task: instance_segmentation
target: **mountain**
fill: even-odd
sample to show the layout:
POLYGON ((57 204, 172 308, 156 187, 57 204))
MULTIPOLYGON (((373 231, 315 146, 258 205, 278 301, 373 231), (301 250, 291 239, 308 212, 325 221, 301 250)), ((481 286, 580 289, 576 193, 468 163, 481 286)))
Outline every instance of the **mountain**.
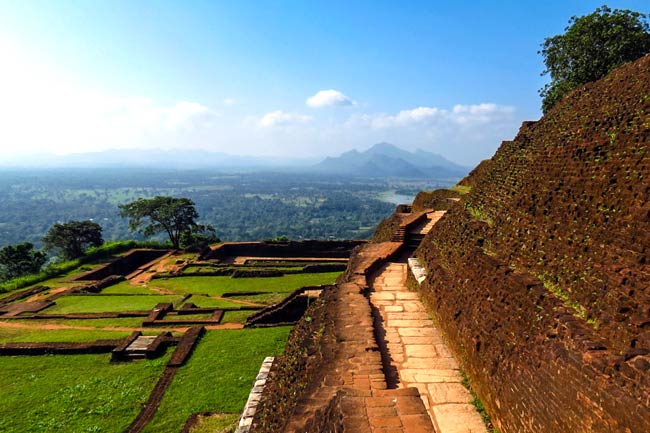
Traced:
POLYGON ((79 153, 63 155, 44 154, 34 155, 27 158, 13 160, 8 158, 0 162, 0 166, 22 168, 82 168, 95 167, 99 168, 124 167, 135 168, 148 167, 178 169, 201 169, 214 168, 245 169, 257 169, 281 167, 303 167, 314 163, 316 159, 305 159, 269 157, 241 156, 195 149, 191 150, 173 150, 121 149, 115 149, 97 152, 79 153))
POLYGON ((389 143, 382 142, 374 145, 364 152, 353 150, 344 153, 337 157, 329 157, 313 167, 315 171, 323 173, 364 177, 389 177, 412 178, 457 178, 466 175, 469 170, 446 159, 439 155, 419 149, 414 152, 409 152, 389 143))

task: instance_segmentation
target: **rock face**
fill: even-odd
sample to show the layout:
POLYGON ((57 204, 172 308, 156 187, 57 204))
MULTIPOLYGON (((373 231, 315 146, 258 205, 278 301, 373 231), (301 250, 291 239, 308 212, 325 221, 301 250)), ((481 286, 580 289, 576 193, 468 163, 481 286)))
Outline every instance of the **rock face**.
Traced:
POLYGON ((472 188, 426 236, 416 254, 427 269, 427 279, 421 284, 422 295, 436 315, 478 393, 502 432, 650 432, 650 55, 618 69, 601 80, 577 89, 537 122, 525 122, 515 140, 504 142, 494 156, 476 169, 461 184, 472 188))

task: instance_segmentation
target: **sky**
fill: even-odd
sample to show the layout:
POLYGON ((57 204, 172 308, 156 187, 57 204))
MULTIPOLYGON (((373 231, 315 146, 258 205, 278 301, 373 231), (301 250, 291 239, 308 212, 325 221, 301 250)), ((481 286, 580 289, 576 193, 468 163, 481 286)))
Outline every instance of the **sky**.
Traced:
MULTIPOLYGON (((538 51, 544 38, 563 32, 571 16, 588 14, 605 0, 494 1, 478 0, 437 1, 331 0, 323 1, 217 0, 211 1, 119 0, 57 1, 0 0, 0 161, 44 153, 64 154, 130 148, 187 152, 195 148, 238 155, 293 157, 333 156, 354 148, 363 150, 380 141, 390 142, 408 150, 423 149, 471 166, 492 155, 502 141, 512 139, 523 121, 541 117, 539 90, 548 80, 538 51)), ((608 1, 610 7, 650 12, 648 0, 608 1)))

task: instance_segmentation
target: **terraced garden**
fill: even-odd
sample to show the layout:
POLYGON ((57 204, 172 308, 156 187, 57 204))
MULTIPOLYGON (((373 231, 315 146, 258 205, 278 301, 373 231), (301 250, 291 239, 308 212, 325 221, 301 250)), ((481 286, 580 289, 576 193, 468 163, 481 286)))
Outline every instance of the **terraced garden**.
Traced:
POLYGON ((185 254, 164 255, 131 275, 129 280, 111 275, 101 280, 77 279, 79 274, 93 270, 90 275, 106 275, 106 263, 85 264, 74 271, 0 297, 0 385, 4 402, 0 409, 0 432, 43 432, 58 431, 93 432, 180 432, 193 414, 203 414, 183 431, 229 431, 238 420, 263 358, 281 354, 292 326, 284 321, 258 328, 247 320, 268 310, 281 317, 284 299, 313 296, 314 290, 334 283, 340 272, 329 272, 326 264, 320 272, 310 269, 318 260, 305 263, 282 257, 277 259, 282 266, 268 266, 267 262, 238 265, 222 264, 220 260, 200 261, 198 255, 185 254))

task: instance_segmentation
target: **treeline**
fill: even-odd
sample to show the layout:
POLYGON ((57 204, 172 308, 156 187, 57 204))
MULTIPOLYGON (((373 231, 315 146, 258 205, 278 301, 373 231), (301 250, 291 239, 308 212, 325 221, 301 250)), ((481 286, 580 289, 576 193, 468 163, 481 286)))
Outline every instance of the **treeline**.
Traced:
POLYGON ((283 236, 294 239, 309 238, 367 238, 376 224, 393 210, 394 205, 378 200, 380 194, 391 187, 388 183, 355 179, 339 179, 326 177, 270 173, 227 174, 202 171, 170 171, 106 170, 99 172, 78 169, 71 171, 21 172, 0 172, 0 202, 4 203, 0 216, 0 247, 29 241, 37 247, 42 247, 42 238, 53 224, 75 220, 91 220, 102 225, 104 240, 112 241, 129 238, 144 239, 142 235, 131 233, 126 220, 119 215, 118 205, 138 199, 159 196, 187 197, 194 201, 202 222, 214 226, 218 237, 225 240, 254 240, 283 236))

